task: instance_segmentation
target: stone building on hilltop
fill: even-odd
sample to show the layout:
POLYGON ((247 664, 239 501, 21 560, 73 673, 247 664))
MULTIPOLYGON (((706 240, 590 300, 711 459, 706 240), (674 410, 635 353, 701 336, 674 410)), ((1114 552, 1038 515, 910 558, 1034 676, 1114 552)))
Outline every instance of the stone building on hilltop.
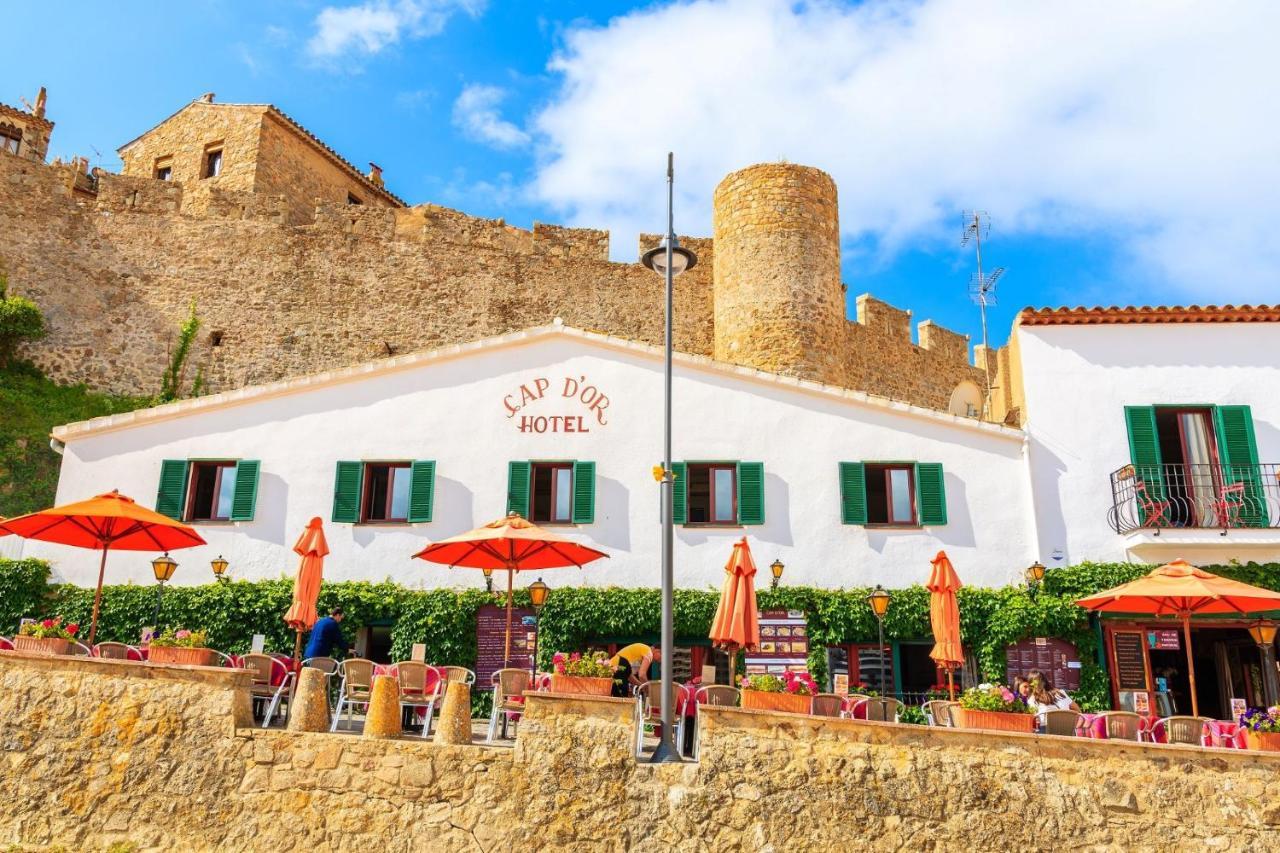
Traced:
POLYGON ((46 118, 46 90, 42 86, 34 103, 26 111, 0 102, 0 150, 37 162, 44 162, 54 124, 46 118))

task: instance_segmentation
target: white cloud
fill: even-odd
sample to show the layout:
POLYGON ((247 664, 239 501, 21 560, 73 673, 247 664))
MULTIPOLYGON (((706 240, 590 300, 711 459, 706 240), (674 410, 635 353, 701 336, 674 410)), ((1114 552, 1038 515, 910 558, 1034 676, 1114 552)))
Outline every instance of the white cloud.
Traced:
POLYGON ((454 104, 453 113, 453 123, 469 137, 497 148, 513 148, 529 143, 530 136, 513 123, 502 118, 498 108, 506 94, 505 90, 495 86, 479 84, 471 84, 464 87, 454 104))
POLYGON ((373 55, 400 41, 402 34, 410 38, 421 38, 436 35, 442 31, 450 18, 460 11, 476 17, 483 9, 485 0, 399 0, 393 3, 382 0, 372 0, 359 5, 340 7, 331 6, 323 8, 315 19, 316 32, 308 42, 307 52, 313 59, 330 62, 348 56, 373 55))
POLYGON ((637 11, 598 27, 571 28, 550 67, 561 79, 559 90, 533 123, 541 152, 533 193, 572 223, 613 229, 615 246, 629 245, 633 233, 661 228, 665 151, 677 152, 678 228, 687 233, 710 233, 710 193, 723 175, 748 164, 782 158, 823 168, 835 176, 840 192, 842 230, 850 246, 890 255, 904 245, 953 245, 960 208, 985 207, 1003 233, 1103 236, 1116 241, 1131 266, 1110 272, 1119 281, 1133 275, 1168 287, 1170 299, 1275 300, 1280 287, 1280 114, 1272 107, 1280 62, 1273 35, 1280 30, 1280 4, 1265 0, 1081 0, 1067 5, 988 0, 871 0, 857 5, 751 0, 699 0, 637 11))

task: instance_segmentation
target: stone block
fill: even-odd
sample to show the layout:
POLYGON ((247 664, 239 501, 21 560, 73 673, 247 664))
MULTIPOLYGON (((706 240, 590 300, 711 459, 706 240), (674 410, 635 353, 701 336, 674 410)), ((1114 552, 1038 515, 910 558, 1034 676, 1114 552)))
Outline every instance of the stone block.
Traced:
POLYGON ((470 686, 462 682, 449 681, 447 685, 440 715, 434 737, 436 743, 454 745, 472 743, 472 723, 470 709, 470 686))
POLYGON ((328 699, 328 680, 321 670, 310 667, 303 667, 300 672, 287 726, 289 731, 316 732, 328 731, 331 720, 328 699))
POLYGON ((395 677, 384 675, 374 677, 370 701, 362 734, 364 738, 381 739, 401 737, 402 731, 398 684, 395 677))

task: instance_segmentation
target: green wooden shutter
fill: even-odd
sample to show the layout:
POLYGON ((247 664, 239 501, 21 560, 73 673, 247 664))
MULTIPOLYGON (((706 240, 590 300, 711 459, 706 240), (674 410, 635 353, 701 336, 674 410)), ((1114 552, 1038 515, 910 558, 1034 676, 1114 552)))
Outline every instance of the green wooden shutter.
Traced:
POLYGON ((588 461, 574 461, 572 471, 573 484, 572 507, 572 521, 576 524, 589 524, 594 522, 595 484, 595 463, 588 461))
MULTIPOLYGON (((1130 458, 1136 477, 1144 482, 1150 500, 1163 500, 1165 496, 1163 469, 1156 425, 1155 410, 1154 406, 1125 406, 1125 415, 1130 451, 1130 458)), ((1145 511, 1138 505, 1139 519, 1145 523, 1145 511)))
POLYGON ((1216 406, 1214 411, 1219 461, 1223 467, 1224 480, 1227 484, 1244 483, 1244 506, 1240 509, 1239 520, 1241 525, 1251 527, 1266 527, 1269 522, 1263 489, 1262 473, 1259 467, 1255 436, 1250 406, 1245 405, 1216 406))
POLYGON ((513 512, 527 519, 529 510, 531 479, 531 463, 527 461, 510 461, 509 466, 509 473, 507 493, 507 513, 513 512))
POLYGON ((410 468, 411 472, 410 491, 407 522, 431 522, 433 511, 435 462, 428 460, 412 461, 410 468))
POLYGON ((672 461, 672 472, 675 478, 673 484, 673 513, 673 525, 682 525, 686 523, 687 515, 687 464, 683 462, 676 462, 672 461))
POLYGON ((841 519, 843 524, 862 525, 867 524, 867 511, 865 465, 860 462, 840 462, 839 467, 839 477, 841 504, 841 519))
POLYGON ((360 503, 363 480, 363 463, 358 461, 338 461, 336 466, 332 520, 336 522, 351 523, 358 523, 360 519, 360 503))
POLYGON ((161 470, 155 507, 157 512, 176 520, 181 520, 184 514, 189 467, 187 460, 163 460, 161 470))
POLYGON ((915 463, 915 476, 917 495, 917 514, 920 524, 925 526, 947 525, 947 512, 943 466, 939 463, 915 463))
POLYGON ((230 520, 235 521, 253 521, 255 513, 260 467, 260 461, 254 460, 239 460, 236 465, 236 479, 233 493, 230 520))
POLYGON ((737 473, 738 523, 744 525, 760 525, 765 524, 764 475, 762 462, 737 462, 737 473))

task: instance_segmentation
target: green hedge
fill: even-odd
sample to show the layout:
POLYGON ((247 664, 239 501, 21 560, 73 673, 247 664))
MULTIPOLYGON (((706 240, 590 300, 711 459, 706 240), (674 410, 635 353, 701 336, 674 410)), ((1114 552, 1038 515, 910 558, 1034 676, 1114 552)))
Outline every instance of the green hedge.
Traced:
MULTIPOLYGON (((1080 704, 1088 709, 1110 704, 1106 674, 1098 664, 1098 635, 1075 599, 1136 578, 1152 568, 1147 565, 1088 563, 1050 572, 1039 589, 964 587, 959 594, 962 634, 987 678, 1004 678, 1006 646, 1031 636, 1055 636, 1075 644, 1082 662, 1080 704)), ((320 608, 343 607, 349 636, 360 626, 392 623, 392 656, 407 659, 413 643, 424 642, 433 662, 473 667, 476 661, 476 612, 486 603, 501 603, 502 595, 473 590, 410 590, 390 582, 343 582, 323 584, 320 608)), ((254 633, 266 634, 268 648, 292 649, 293 635, 280 619, 290 603, 292 581, 272 580, 171 588, 165 592, 160 624, 210 630, 210 644, 227 652, 248 651, 254 633)), ((660 595, 657 589, 565 588, 551 591, 541 617, 539 655, 545 665, 553 651, 583 649, 592 641, 658 637, 660 630, 660 595)), ((805 610, 811 646, 810 669, 819 681, 826 676, 826 646, 876 641, 877 624, 865 600, 868 589, 832 590, 786 586, 758 591, 760 608, 805 610)), ((68 585, 47 585, 48 565, 36 560, 0 561, 0 633, 12 632, 22 616, 58 615, 88 623, 94 591, 68 585)), ((142 627, 153 622, 156 587, 127 585, 105 587, 99 638, 135 642, 142 627)), ((887 639, 912 640, 930 637, 928 592, 920 585, 897 590, 884 624, 887 639)), ((675 595, 675 633, 679 641, 696 641, 707 637, 718 599, 717 591, 681 589, 675 595)), ((1280 591, 1280 564, 1208 566, 1209 571, 1280 591)), ((528 606, 527 592, 518 590, 515 604, 528 606)))

